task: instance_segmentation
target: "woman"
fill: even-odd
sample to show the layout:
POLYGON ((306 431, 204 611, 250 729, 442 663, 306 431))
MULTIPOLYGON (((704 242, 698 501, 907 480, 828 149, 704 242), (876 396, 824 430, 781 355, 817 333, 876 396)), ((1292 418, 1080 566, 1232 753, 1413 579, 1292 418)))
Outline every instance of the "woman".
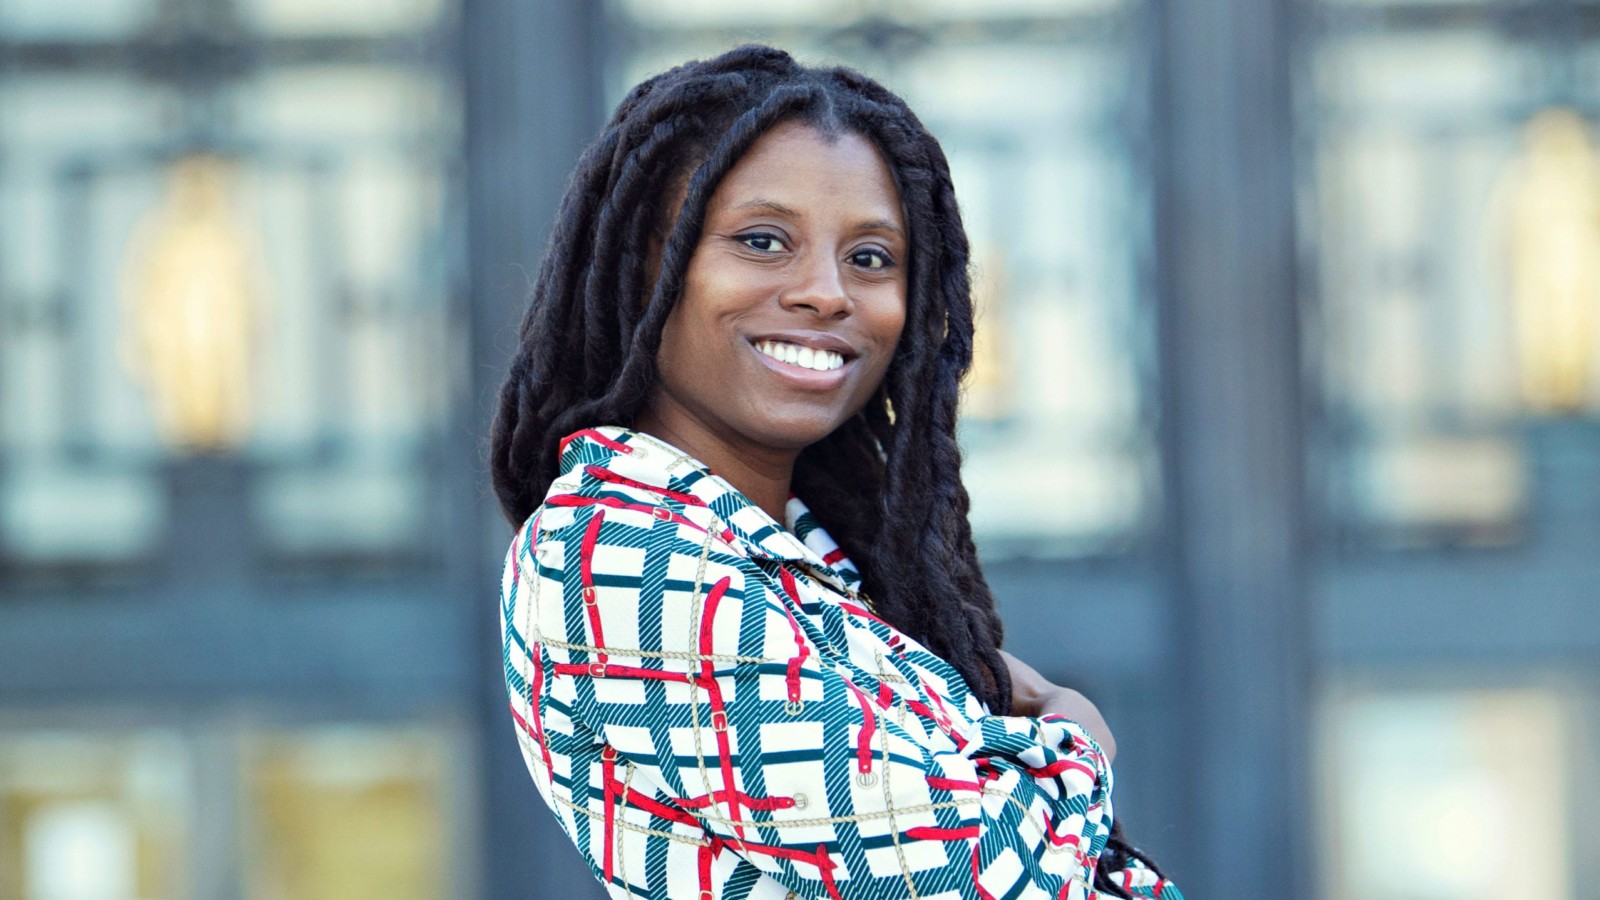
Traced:
POLYGON ((898 97, 850 69, 807 69, 773 48, 751 46, 665 72, 634 88, 579 163, 552 238, 495 420, 491 468, 502 509, 518 531, 508 554, 503 597, 506 673, 522 748, 541 795, 615 897, 998 897, 1019 895, 1180 897, 1111 827, 1111 738, 1093 705, 1000 651, 1000 624, 973 548, 954 432, 960 380, 971 361, 972 318, 966 241, 942 150, 898 97))

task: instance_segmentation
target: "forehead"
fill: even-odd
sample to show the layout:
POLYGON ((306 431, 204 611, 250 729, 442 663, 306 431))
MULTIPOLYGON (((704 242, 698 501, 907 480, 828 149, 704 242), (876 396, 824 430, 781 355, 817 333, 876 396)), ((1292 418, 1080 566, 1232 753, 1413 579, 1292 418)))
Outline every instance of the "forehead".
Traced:
POLYGON ((726 175, 711 199, 711 210, 730 208, 757 199, 797 208, 820 205, 829 208, 903 224, 899 194, 892 173, 875 143, 852 131, 829 135, 805 123, 785 122, 774 127, 757 139, 726 175))

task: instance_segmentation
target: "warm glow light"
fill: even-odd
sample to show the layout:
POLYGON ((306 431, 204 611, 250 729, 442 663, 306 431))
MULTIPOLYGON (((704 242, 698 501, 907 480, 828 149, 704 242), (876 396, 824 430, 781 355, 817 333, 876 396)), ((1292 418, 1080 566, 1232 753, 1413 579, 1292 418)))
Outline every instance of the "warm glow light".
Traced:
POLYGON ((146 388, 162 440, 173 448, 215 450, 238 446, 248 434, 251 413, 250 388, 255 306, 259 298, 259 277, 245 232, 235 217, 228 194, 229 169, 223 161, 210 156, 192 156, 179 161, 173 168, 167 200, 139 224, 125 263, 125 305, 130 328, 125 330, 124 361, 146 388))
POLYGON ((32 900, 100 900, 137 896, 136 827, 114 804, 100 799, 45 803, 30 814, 24 826, 23 871, 26 877, 26 896, 32 900))
POLYGON ((1593 406, 1597 335, 1600 324, 1600 164, 1585 121, 1568 110, 1549 110, 1531 119, 1524 134, 1525 151, 1510 177, 1510 276, 1519 360, 1525 403, 1536 413, 1578 414, 1593 406))

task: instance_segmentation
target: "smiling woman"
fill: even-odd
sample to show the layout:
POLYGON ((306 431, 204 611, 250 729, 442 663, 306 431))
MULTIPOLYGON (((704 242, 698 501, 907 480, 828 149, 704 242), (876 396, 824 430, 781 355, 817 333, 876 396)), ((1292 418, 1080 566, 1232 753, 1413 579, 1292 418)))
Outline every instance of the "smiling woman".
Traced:
POLYGON ((513 716, 535 786, 613 896, 680 897, 1180 897, 1148 860, 1123 841, 1111 811, 1113 739, 1093 704, 1000 651, 1000 625, 973 547, 954 431, 960 382, 973 356, 968 249, 943 152, 900 98, 851 69, 808 69, 773 48, 747 47, 655 76, 633 89, 578 165, 536 287, 495 421, 491 464, 500 505, 517 532, 506 557, 501 611, 513 716))

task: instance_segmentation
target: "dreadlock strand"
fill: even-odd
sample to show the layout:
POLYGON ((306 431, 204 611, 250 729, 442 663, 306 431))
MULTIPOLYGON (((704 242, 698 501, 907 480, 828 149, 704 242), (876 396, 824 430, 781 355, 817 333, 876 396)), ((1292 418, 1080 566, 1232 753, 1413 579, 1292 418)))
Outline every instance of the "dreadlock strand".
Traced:
POLYGON ((650 214, 642 201, 652 186, 650 177, 657 173, 659 158, 669 152, 688 124, 682 114, 656 123, 647 136, 622 159, 619 172, 598 215, 595 227, 596 240, 581 281, 583 296, 615 296, 617 302, 586 304, 585 352, 588 361, 585 393, 596 393, 614 376, 617 367, 615 335, 626 332, 620 321, 641 301, 620 289, 624 273, 640 269, 643 258, 630 259, 623 265, 607 264, 617 258, 617 244, 634 249, 633 238, 650 214))

